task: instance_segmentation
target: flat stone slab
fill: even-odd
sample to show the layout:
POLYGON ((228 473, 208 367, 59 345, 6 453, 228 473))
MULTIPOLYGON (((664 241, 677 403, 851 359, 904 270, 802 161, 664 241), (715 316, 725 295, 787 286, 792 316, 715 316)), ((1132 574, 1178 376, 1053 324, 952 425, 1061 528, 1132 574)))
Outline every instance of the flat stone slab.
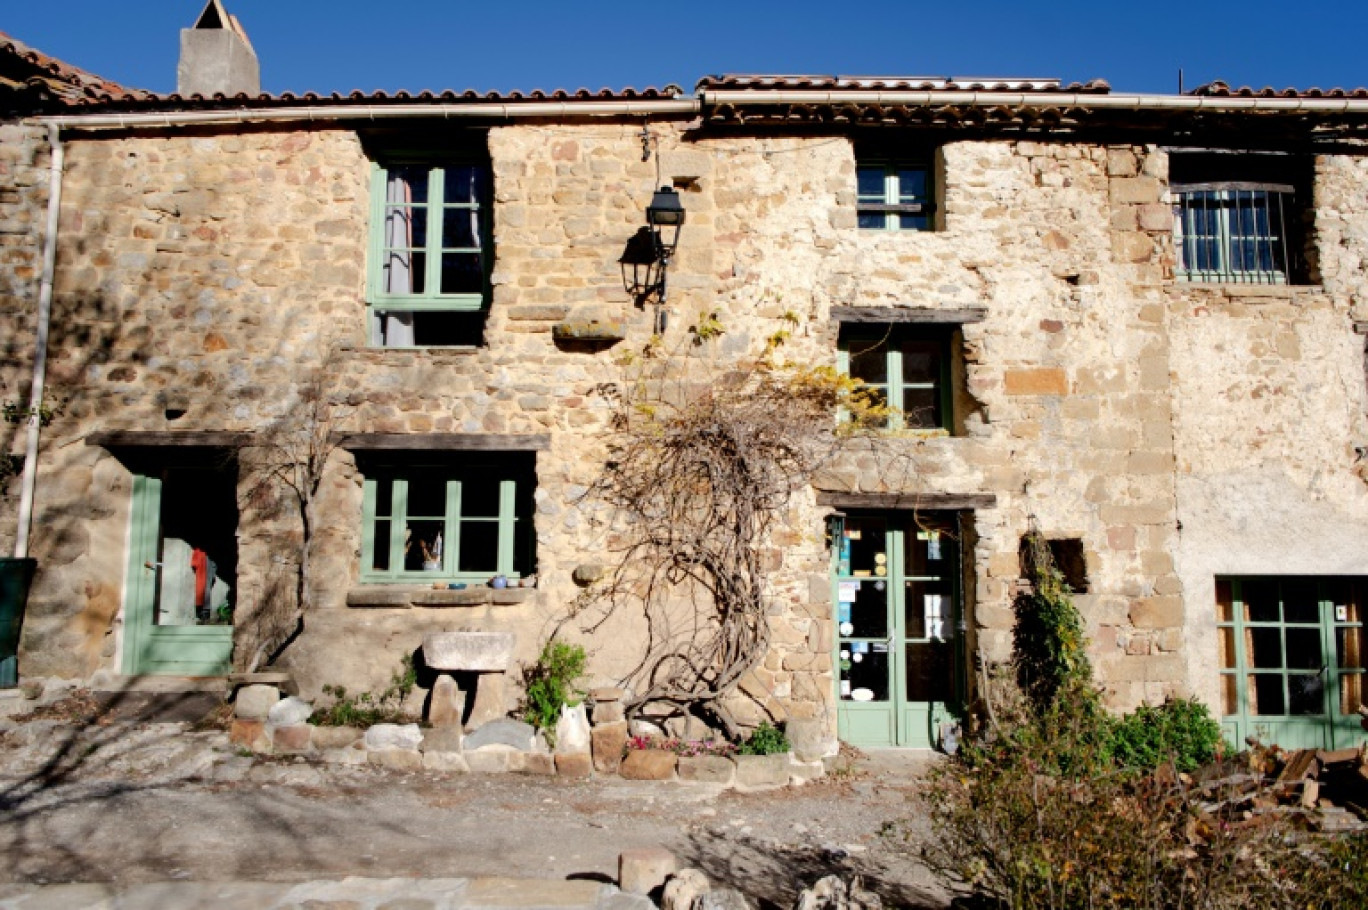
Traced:
POLYGON ((535 738, 535 730, 529 723, 505 718, 488 722, 466 736, 462 744, 465 751, 475 751, 487 746, 505 746, 521 751, 532 751, 535 738))
POLYGON ((496 632, 461 631, 428 634, 424 639, 422 647, 424 662, 430 669, 450 671, 500 672, 508 670, 516 637, 512 633, 496 632))

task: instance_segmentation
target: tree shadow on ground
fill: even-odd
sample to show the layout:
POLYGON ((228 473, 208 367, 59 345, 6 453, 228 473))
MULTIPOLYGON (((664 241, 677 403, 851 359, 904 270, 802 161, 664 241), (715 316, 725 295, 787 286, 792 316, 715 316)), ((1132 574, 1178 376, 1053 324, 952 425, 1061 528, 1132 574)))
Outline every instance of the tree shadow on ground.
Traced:
POLYGON ((908 881, 907 870, 896 869, 876 856, 849 853, 845 849, 810 845, 793 845, 746 837, 724 836, 698 831, 679 850, 681 864, 701 870, 715 886, 735 888, 758 901, 761 910, 786 910, 793 907, 801 891, 823 877, 834 874, 847 880, 856 875, 863 877, 867 889, 878 894, 886 906, 924 910, 942 910, 953 904, 930 879, 931 873, 922 868, 918 874, 926 877, 924 882, 908 881))
MULTIPOLYGON (((209 755, 210 744, 188 736, 184 724, 211 720, 223 703, 221 697, 201 692, 153 693, 135 690, 136 678, 120 691, 91 693, 79 690, 57 704, 46 706, 0 736, 0 769, 12 764, 19 750, 30 749, 33 758, 14 771, 0 771, 0 880, 37 882, 126 880, 129 872, 107 846, 122 830, 131 841, 169 823, 151 818, 155 813, 173 819, 186 785, 220 786, 207 771, 229 757, 221 754, 195 762, 194 749, 209 755), (156 813, 151 812, 149 799, 156 799, 156 813)), ((307 865, 326 867, 328 857, 316 854, 281 788, 248 784, 219 806, 220 824, 249 823, 253 829, 270 833, 235 858, 213 858, 227 877, 259 878, 283 850, 307 865)), ((149 866, 165 865, 169 874, 189 855, 193 861, 194 846, 152 838, 158 857, 147 857, 149 866)), ((314 807, 310 820, 327 827, 329 807, 314 807)), ((386 824, 376 823, 377 834, 386 834, 386 824)))

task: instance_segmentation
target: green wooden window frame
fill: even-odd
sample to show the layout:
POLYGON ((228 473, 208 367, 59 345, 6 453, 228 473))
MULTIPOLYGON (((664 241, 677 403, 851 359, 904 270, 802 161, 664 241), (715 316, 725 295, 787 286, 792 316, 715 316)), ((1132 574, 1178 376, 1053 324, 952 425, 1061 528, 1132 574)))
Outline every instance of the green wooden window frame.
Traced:
POLYGON ((489 277, 492 266, 492 169, 487 161, 465 159, 438 161, 399 158, 383 162, 372 162, 367 287, 367 303, 370 310, 384 312, 478 312, 485 309, 489 296, 489 277), (444 257, 479 257, 479 289, 442 292, 444 257), (416 291, 396 293, 385 288, 386 265, 395 255, 407 253, 411 259, 422 257, 422 269, 412 268, 413 274, 422 273, 421 285, 416 291), (392 201, 387 198, 391 173, 401 168, 426 175, 426 198, 420 201, 392 201), (410 240, 411 245, 399 246, 390 241, 390 211, 405 209, 424 224, 422 242, 410 240), (475 172, 479 186, 468 198, 447 198, 448 175, 459 171, 475 172), (473 216, 476 225, 474 238, 455 238, 460 217, 473 216))
POLYGON ((952 430, 953 402, 951 391, 951 340, 955 331, 945 326, 865 325, 842 325, 838 347, 838 370, 859 380, 878 393, 895 409, 889 424, 889 429, 929 429, 952 430), (935 360, 931 377, 910 381, 905 374, 905 360, 915 354, 930 354, 935 360), (859 375, 859 371, 852 372, 852 355, 877 358, 882 349, 883 381, 859 375), (931 415, 924 415, 925 406, 909 409, 906 402, 915 397, 929 397, 934 411, 931 415), (931 394, 917 396, 918 392, 931 394))
POLYGON ((932 163, 926 159, 861 158, 857 162, 857 214, 859 228, 867 230, 906 231, 935 231, 934 181, 932 163))
POLYGON ((1221 714, 1226 719, 1248 718, 1250 722, 1298 719, 1323 720, 1336 717, 1352 718, 1356 726, 1364 676, 1362 601, 1365 579, 1348 577, 1251 576, 1217 579, 1217 628, 1221 673, 1221 714))
POLYGON ((362 582, 387 583, 408 581, 484 583, 497 574, 513 579, 534 573, 531 535, 533 475, 517 464, 522 453, 507 453, 510 464, 475 463, 465 459, 439 460, 419 458, 362 465, 366 475, 363 485, 362 582), (441 508, 424 508, 410 499, 410 486, 421 471, 431 486, 434 477, 441 477, 443 489, 441 508), (461 564, 468 535, 488 535, 494 540, 489 564, 461 564), (473 486, 482 492, 497 486, 497 510, 492 514, 470 514, 466 492, 473 486), (413 545, 427 545, 434 530, 440 530, 442 538, 441 556, 433 568, 424 568, 413 545))

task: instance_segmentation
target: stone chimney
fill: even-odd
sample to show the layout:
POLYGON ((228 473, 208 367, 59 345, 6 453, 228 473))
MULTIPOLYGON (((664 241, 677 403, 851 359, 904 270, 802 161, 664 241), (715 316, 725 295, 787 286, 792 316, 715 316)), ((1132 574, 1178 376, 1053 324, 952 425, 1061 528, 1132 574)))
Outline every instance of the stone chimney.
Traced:
POLYGON ((209 0, 193 27, 181 30, 181 47, 177 73, 177 92, 183 96, 198 94, 208 97, 218 93, 230 96, 242 93, 252 96, 260 94, 260 69, 257 57, 238 20, 226 12, 220 0, 209 0))

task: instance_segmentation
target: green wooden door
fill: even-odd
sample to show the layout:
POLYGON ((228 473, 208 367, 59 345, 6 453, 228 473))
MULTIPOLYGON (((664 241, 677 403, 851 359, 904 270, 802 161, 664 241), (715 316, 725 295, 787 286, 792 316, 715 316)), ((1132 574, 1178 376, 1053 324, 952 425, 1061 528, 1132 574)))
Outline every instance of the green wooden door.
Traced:
POLYGON ((134 477, 124 633, 124 673, 132 675, 216 676, 230 670, 232 645, 232 610, 236 570, 236 507, 232 492, 231 472, 223 468, 175 469, 134 477), (204 568, 196 569, 196 554, 204 554, 204 568))
POLYGON ((958 552, 953 521, 901 513, 847 515, 835 528, 834 571, 838 705, 839 737, 856 746, 934 747, 938 742, 940 724, 950 719, 956 696, 955 635, 960 613, 958 552))
POLYGON ((1265 576, 1217 579, 1217 616, 1221 666, 1222 723, 1228 739, 1240 746, 1248 735, 1287 748, 1337 749, 1359 745, 1365 739, 1357 709, 1362 703, 1364 668, 1362 612, 1365 580, 1351 577, 1265 576))

